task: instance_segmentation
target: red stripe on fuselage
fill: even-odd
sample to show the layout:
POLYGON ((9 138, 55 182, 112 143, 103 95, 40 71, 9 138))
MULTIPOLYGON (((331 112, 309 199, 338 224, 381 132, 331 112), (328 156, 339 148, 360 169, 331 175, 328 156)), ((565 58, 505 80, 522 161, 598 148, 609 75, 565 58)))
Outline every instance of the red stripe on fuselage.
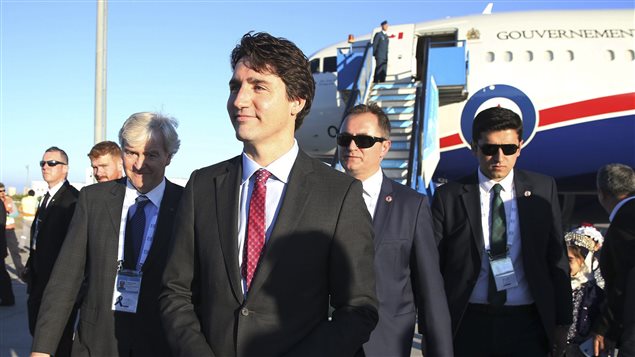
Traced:
POLYGON ((627 93, 618 95, 596 98, 579 102, 564 105, 546 109, 540 111, 539 122, 538 126, 540 127, 591 116, 604 114, 613 112, 617 112, 635 109, 635 93, 627 93))
MULTIPOLYGON (((539 111, 539 121, 538 126, 540 127, 577 119, 596 115, 629 110, 635 110, 635 93, 627 93, 623 94, 592 99, 545 109, 539 111)), ((460 135, 457 133, 440 139, 440 147, 444 148, 463 144, 460 135)))

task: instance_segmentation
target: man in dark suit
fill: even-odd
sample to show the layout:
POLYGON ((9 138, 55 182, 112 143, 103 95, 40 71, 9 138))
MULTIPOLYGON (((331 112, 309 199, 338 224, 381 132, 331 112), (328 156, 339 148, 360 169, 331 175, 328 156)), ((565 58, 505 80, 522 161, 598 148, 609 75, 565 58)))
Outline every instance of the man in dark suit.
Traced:
POLYGON ((169 341, 175 354, 180 356, 353 356, 367 340, 377 321, 371 221, 362 200, 360 183, 300 151, 293 134, 309 111, 314 93, 314 83, 307 58, 292 42, 263 33, 247 33, 231 54, 233 75, 229 83, 228 112, 238 139, 243 142, 243 154, 227 161, 195 171, 188 182, 177 216, 173 250, 166 269, 160 303, 169 341), (328 315, 329 303, 335 308, 330 320, 328 315))
MULTIPOLYGON (((41 201, 35 216, 31 229, 30 254, 26 264, 24 273, 27 284, 28 299, 27 301, 29 328, 31 335, 35 334, 36 323, 45 289, 65 238, 75 207, 78 195, 78 191, 66 180, 68 172, 68 157, 64 150, 57 147, 52 147, 46 150, 40 163, 43 179, 48 183, 48 189, 41 201)), ((77 309, 73 309, 59 329, 60 338, 53 347, 56 356, 70 356, 74 325, 77 309)), ((72 305, 75 301, 75 296, 71 300, 72 305)))
POLYGON ((635 207, 635 173, 631 167, 621 164, 609 164, 599 169, 597 176, 598 200, 609 215, 610 225, 605 235, 605 240, 600 252, 600 270, 605 281, 606 302, 603 307, 599 318, 593 329, 595 335, 595 351, 597 356, 600 350, 604 349, 605 338, 617 344, 618 350, 621 344, 621 335, 624 329, 623 322, 623 314, 625 302, 624 298, 627 286, 628 273, 635 267, 635 207))
POLYGON ((372 43, 373 47, 373 54, 375 58, 376 62, 375 72, 374 77, 374 82, 377 83, 384 82, 386 79, 388 56, 388 50, 389 38, 387 33, 388 27, 388 23, 384 20, 381 24, 381 30, 374 35, 372 43))
POLYGON ((175 128, 176 120, 155 113, 135 113, 126 120, 118 135, 123 151, 124 169, 127 177, 85 187, 80 193, 75 215, 46 290, 32 348, 32 357, 52 354, 84 280, 87 287, 81 303, 79 327, 73 345, 73 356, 170 356, 169 349, 159 316, 158 297, 176 210, 183 189, 164 178, 165 170, 178 150, 180 143, 175 128))
POLYGON ((619 352, 621 356, 635 356, 635 268, 632 268, 627 278, 623 319, 623 331, 621 336, 619 352))
POLYGON ((351 109, 343 122, 337 137, 340 161, 345 171, 363 183, 363 197, 367 208, 373 218, 375 255, 374 264, 379 304, 379 321, 364 349, 366 356, 410 356, 415 324, 418 315, 418 330, 423 335, 422 350, 425 356, 453 356, 451 324, 439 266, 437 246, 434 237, 429 206, 426 197, 413 190, 386 177, 381 170, 381 162, 390 149, 390 121, 381 108, 375 104, 365 105, 361 104, 351 109))
POLYGON ((561 225, 561 218, 555 182, 552 178, 514 168, 522 143, 522 120, 512 111, 498 106, 481 111, 474 120, 472 130, 472 150, 479 163, 479 169, 475 174, 456 182, 447 183, 438 188, 433 201, 432 212, 439 248, 441 269, 444 279, 454 335, 455 356, 489 356, 502 355, 525 356, 545 356, 550 352, 560 355, 565 346, 568 326, 572 321, 572 303, 568 260, 561 225))

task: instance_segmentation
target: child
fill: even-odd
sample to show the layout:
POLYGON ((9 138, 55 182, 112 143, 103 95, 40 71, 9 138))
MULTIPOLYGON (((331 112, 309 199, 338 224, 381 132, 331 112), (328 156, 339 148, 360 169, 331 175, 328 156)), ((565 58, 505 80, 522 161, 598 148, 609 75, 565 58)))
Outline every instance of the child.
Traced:
POLYGON ((602 244, 603 238, 598 230, 590 226, 583 226, 565 234, 569 261, 572 287, 573 309, 573 321, 567 337, 568 346, 566 352, 566 357, 584 356, 580 349, 580 344, 593 337, 590 330, 595 319, 599 312, 599 306, 604 297, 604 292, 596 283, 593 272, 593 254, 598 244, 602 244))

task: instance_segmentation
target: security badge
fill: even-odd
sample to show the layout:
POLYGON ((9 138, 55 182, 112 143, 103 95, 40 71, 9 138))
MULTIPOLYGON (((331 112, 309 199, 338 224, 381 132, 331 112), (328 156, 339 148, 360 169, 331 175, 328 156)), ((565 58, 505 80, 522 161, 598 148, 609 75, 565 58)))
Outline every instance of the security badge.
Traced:
POLYGON ((112 310, 116 311, 132 313, 136 313, 138 303, 142 277, 142 272, 128 269, 119 269, 116 276, 115 283, 115 290, 113 295, 112 310))
POLYGON ((492 256, 488 251, 488 255, 493 275, 497 289, 497 291, 500 291, 516 287, 518 284, 511 258, 509 254, 509 246, 505 254, 501 254, 497 256, 492 256))

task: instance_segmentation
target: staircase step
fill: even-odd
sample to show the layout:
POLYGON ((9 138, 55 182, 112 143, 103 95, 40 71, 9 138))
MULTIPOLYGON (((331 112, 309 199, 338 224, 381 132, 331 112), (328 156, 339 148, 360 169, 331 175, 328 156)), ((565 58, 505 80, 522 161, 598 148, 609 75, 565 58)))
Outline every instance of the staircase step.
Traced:
POLYGON ((381 93, 377 95, 371 95, 370 100, 376 102, 384 102, 389 101, 393 102, 406 101, 413 101, 413 104, 415 99, 415 94, 413 93, 397 94, 385 94, 381 93))

